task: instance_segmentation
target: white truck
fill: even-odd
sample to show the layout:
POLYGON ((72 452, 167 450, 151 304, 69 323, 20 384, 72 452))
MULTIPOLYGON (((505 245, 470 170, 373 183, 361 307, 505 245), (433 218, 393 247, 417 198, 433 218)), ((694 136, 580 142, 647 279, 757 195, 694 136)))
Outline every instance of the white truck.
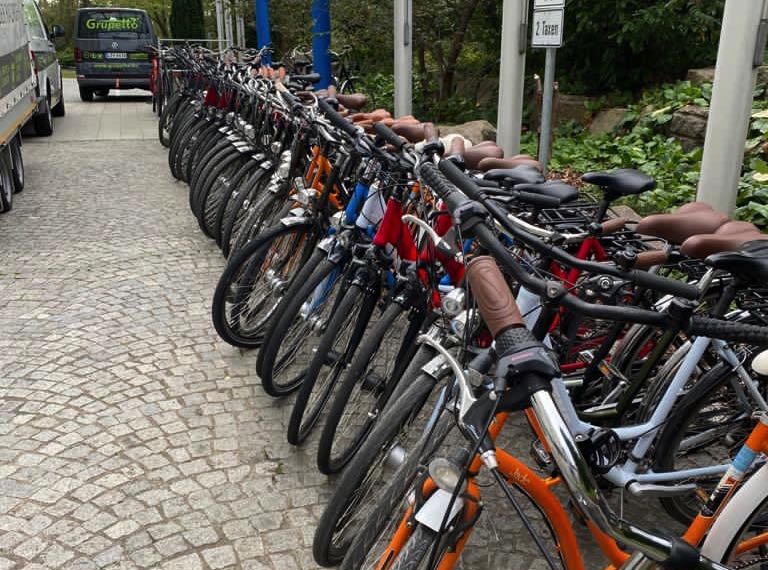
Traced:
POLYGON ((22 0, 0 0, 0 212, 5 212, 11 209, 14 192, 21 191, 24 183, 24 170, 21 152, 21 139, 20 130, 35 113, 37 109, 36 87, 37 81, 31 58, 22 0))

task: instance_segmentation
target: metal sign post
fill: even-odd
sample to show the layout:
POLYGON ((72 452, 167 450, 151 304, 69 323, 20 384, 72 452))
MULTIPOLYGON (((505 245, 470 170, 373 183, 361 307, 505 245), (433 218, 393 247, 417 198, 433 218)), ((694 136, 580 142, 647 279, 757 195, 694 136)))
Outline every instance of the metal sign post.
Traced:
POLYGON ((527 42, 527 26, 528 0, 503 0, 503 12, 500 67, 499 68, 499 93, 498 102, 497 141, 507 156, 519 155, 524 93, 525 57, 527 42))
POLYGON ((394 58, 395 92, 394 101, 396 118, 411 114, 412 106, 412 8, 412 0, 395 0, 394 5, 394 58))
POLYGON ((562 46, 564 11, 564 0, 535 0, 532 24, 532 48, 546 48, 545 72, 542 99, 542 112, 540 128, 539 149, 539 160, 546 170, 550 157, 550 145, 552 126, 552 111, 553 103, 556 49, 562 46))

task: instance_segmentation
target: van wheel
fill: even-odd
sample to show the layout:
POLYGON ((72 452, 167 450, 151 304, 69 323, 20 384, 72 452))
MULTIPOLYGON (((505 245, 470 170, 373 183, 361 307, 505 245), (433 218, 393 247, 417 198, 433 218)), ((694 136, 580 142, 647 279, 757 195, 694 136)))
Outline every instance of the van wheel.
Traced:
POLYGON ((0 151, 0 212, 4 213, 10 211, 12 208, 14 188, 13 187, 13 179, 11 169, 11 161, 7 151, 0 151))
POLYGON ((13 184, 14 192, 17 193, 23 191, 25 179, 24 174, 24 167, 20 139, 18 135, 10 142, 9 147, 12 171, 13 184))
POLYGON ((109 89, 100 89, 95 91, 95 94, 100 97, 108 97, 109 93, 109 89))
POLYGON ((65 116, 65 104, 64 100, 63 83, 60 92, 60 99, 58 103, 53 107, 52 112, 53 117, 61 117, 65 116))
POLYGON ((34 127, 37 135, 42 136, 50 136, 53 132, 53 120, 51 112, 50 99, 50 95, 48 95, 44 102, 42 111, 34 116, 34 127))
POLYGON ((79 87, 79 91, 80 97, 83 102, 89 102, 93 101, 94 92, 93 89, 84 87, 79 87))

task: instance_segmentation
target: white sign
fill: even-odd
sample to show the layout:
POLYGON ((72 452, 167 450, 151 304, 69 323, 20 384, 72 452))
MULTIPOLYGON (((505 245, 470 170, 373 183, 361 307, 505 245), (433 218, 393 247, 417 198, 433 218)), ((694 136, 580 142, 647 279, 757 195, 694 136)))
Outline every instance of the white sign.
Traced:
POLYGON ((534 10, 546 9, 559 8, 564 8, 565 4, 565 0, 534 0, 534 10))
POLYGON ((558 10, 536 11, 533 13, 532 26, 532 39, 531 43, 532 47, 539 47, 552 48, 561 46, 563 38, 563 22, 564 10, 558 10))

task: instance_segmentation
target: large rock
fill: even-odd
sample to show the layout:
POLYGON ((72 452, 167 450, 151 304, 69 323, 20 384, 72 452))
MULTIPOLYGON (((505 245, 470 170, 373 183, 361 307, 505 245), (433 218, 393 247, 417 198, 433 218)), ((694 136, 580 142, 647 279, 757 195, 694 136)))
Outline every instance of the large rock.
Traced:
POLYGON ((559 93, 555 101, 555 124, 561 124, 574 121, 584 126, 588 125, 591 118, 591 114, 586 105, 591 99, 587 97, 575 95, 570 95, 559 93))
POLYGON ((626 108, 609 108, 601 111, 596 115, 589 127, 589 130, 592 135, 598 135, 610 133, 614 131, 623 123, 627 110, 626 108))
MULTIPOLYGON (((714 81, 715 69, 714 67, 707 67, 709 68, 692 69, 688 70, 687 77, 688 80, 695 84, 702 83, 711 83, 714 81)), ((764 65, 757 68, 757 84, 761 85, 768 84, 768 65, 764 65)))
POLYGON ((714 80, 715 67, 707 67, 709 68, 690 69, 687 73, 687 80, 694 84, 707 83, 712 83, 714 80))
POLYGON ((685 150, 690 150, 695 147, 703 145, 705 136, 709 110, 693 105, 686 105, 675 112, 670 123, 670 134, 679 140, 685 150))
POLYGON ((459 134, 465 138, 469 139, 474 144, 487 140, 495 141, 497 134, 496 128, 489 122, 485 120, 477 120, 457 125, 440 125, 439 127, 441 136, 452 134, 459 134))

